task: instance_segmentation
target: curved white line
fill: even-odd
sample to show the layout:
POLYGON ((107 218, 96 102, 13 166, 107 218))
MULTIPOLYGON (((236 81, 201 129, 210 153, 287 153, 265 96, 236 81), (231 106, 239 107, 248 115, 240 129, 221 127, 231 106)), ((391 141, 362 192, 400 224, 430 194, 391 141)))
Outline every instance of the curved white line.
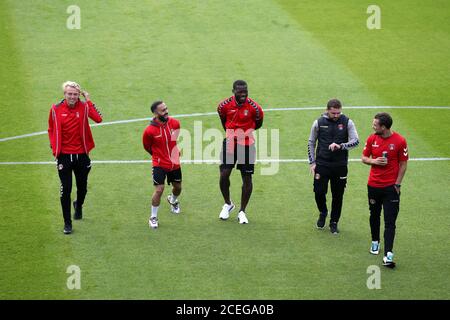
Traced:
POLYGON ((39 132, 38 132, 27 134, 16 136, 4 138, 1 138, 0 141, 1 142, 5 141, 18 139, 25 138, 33 136, 42 135, 47 134, 47 131, 41 131, 39 132))
MULTIPOLYGON (((450 106, 345 106, 345 109, 440 109, 449 110, 450 106)), ((289 107, 287 108, 270 108, 264 109, 264 112, 277 111, 294 111, 317 110, 324 110, 324 107, 289 107)), ((148 121, 153 118, 136 118, 138 119, 121 120, 91 124, 90 127, 102 126, 135 122, 148 121)), ((41 132, 30 133, 12 137, 0 138, 0 142, 24 138, 41 135, 47 134, 47 131, 39 131, 41 132)), ((205 113, 199 113, 185 114, 175 115, 172 117, 176 118, 199 117, 204 116, 217 115, 217 112, 209 112, 205 113)))

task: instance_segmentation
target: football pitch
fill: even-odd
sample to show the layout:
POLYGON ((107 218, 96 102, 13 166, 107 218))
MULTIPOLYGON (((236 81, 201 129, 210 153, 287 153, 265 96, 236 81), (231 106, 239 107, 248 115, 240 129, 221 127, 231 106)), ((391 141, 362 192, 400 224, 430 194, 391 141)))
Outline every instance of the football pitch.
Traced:
MULTIPOLYGON (((161 300, 184 299, 272 299, 281 300, 314 299, 450 299, 450 211, 450 1, 424 1, 413 0, 375 1, 380 10, 380 29, 368 28, 370 1, 350 0, 334 2, 320 0, 180 1, 159 0, 107 1, 0 1, 0 264, 0 299, 144 299, 161 300), (232 82, 240 78, 248 81, 249 95, 266 110, 263 128, 278 135, 279 161, 256 164, 253 193, 247 208, 248 226, 236 223, 236 210, 227 222, 218 219, 223 202, 219 187, 219 171, 217 163, 182 163, 183 189, 180 199, 182 214, 173 216, 165 199, 170 192, 167 186, 159 212, 159 229, 151 230, 147 225, 153 188, 149 156, 142 147, 141 134, 149 122, 151 102, 163 98, 172 116, 180 115, 181 127, 189 132, 222 128, 216 109, 218 102, 231 95, 232 82), (102 112, 105 125, 92 127, 96 148, 89 154, 94 163, 89 180, 83 220, 73 222, 74 234, 64 236, 59 196, 59 180, 46 133, 50 105, 63 98, 60 86, 66 80, 78 81, 102 112), (394 249, 397 266, 394 270, 381 267, 382 256, 369 255, 370 235, 366 180, 370 169, 359 161, 366 138, 372 133, 372 116, 381 111, 389 112, 394 120, 393 128, 407 139, 410 159, 403 183, 394 249), (334 96, 343 102, 343 112, 355 122, 361 144, 350 152, 349 174, 338 236, 314 227, 318 216, 307 159, 307 142, 311 126, 324 110, 327 101, 334 96), (81 272, 80 289, 68 288, 69 266, 77 266, 81 272), (69 5, 80 8, 79 28, 71 29, 69 5), (380 288, 369 289, 373 266, 380 267, 380 288), (275 174, 261 174, 261 169, 276 166, 275 174)), ((239 172, 234 171, 231 180, 231 198, 239 206, 241 181, 239 172)), ((183 154, 194 161, 195 145, 183 154)), ((201 142, 202 151, 209 143, 206 139, 201 142)))

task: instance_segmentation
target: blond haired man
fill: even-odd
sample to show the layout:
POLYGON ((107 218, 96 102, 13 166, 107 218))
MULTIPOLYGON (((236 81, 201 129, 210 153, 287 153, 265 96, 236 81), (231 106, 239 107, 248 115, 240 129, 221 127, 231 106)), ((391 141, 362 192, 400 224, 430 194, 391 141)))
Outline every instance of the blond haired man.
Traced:
POLYGON ((89 157, 89 153, 95 146, 89 124, 88 117, 98 123, 102 121, 102 117, 95 105, 90 99, 88 92, 82 90, 78 83, 71 81, 65 81, 62 86, 64 97, 59 103, 53 104, 50 110, 48 122, 48 134, 53 154, 57 161, 57 167, 59 176, 61 181, 60 198, 64 222, 64 234, 72 234, 71 205, 72 171, 75 175, 77 190, 77 198, 73 203, 75 211, 74 215, 74 219, 82 219, 82 208, 87 191, 87 183, 88 177, 91 167, 91 161, 89 157), (85 101, 80 101, 80 95, 83 95, 85 101))

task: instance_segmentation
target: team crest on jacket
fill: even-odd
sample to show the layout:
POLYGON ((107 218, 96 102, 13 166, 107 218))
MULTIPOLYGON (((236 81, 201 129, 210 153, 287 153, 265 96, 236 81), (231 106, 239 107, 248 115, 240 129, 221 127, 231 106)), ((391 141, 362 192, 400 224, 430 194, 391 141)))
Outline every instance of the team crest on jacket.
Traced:
POLYGON ((338 127, 339 130, 343 130, 344 129, 344 125, 343 124, 339 124, 338 127))
POLYGON ((395 149, 395 145, 393 144, 389 144, 389 150, 394 150, 395 149))
POLYGON ((244 116, 247 116, 248 114, 248 110, 244 110, 244 116))
POLYGON ((318 173, 315 174, 315 179, 318 180, 320 179, 320 174, 318 173))

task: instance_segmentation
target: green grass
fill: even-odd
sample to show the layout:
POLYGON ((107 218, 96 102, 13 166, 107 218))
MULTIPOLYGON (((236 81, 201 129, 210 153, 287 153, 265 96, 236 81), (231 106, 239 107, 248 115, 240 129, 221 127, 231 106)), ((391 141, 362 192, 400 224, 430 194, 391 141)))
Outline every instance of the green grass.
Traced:
MULTIPOLYGON (((150 117, 148 104, 162 96, 173 114, 215 111, 217 102, 231 94, 232 81, 241 77, 249 81, 250 95, 264 107, 323 106, 330 97, 339 97, 344 103, 344 112, 355 121, 362 142, 370 134, 373 114, 382 110, 392 113, 395 129, 407 138, 411 157, 450 157, 449 126, 450 110, 384 109, 345 109, 349 105, 450 105, 449 4, 439 0, 426 5, 418 1, 378 1, 382 11, 382 30, 366 29, 366 6, 358 1, 342 1, 335 5, 324 1, 204 1, 192 2, 166 1, 100 2, 78 1, 82 15, 81 30, 66 30, 67 4, 56 1, 4 1, 0 3, 0 97, 1 103, 0 138, 45 130, 50 104, 61 98, 59 84, 68 79, 79 81, 101 108, 105 121, 150 117)), ((150 164, 96 164, 91 172, 84 220, 74 222, 74 234, 63 236, 59 199, 59 181, 54 165, 0 165, 0 274, 0 299, 449 299, 448 219, 450 167, 449 161, 410 162, 404 182, 395 243, 397 270, 382 270, 381 290, 369 290, 366 286, 368 265, 380 265, 381 258, 367 254, 370 241, 366 184, 369 167, 357 162, 351 162, 339 237, 313 228, 317 217, 308 166, 304 163, 282 163, 276 176, 261 175, 258 166, 254 178, 254 191, 248 209, 250 224, 243 227, 233 220, 222 222, 217 218, 222 204, 218 183, 218 165, 183 164, 182 215, 173 216, 164 202, 160 210, 160 229, 152 232, 147 225, 152 187, 150 164), (82 271, 81 290, 66 289, 66 268, 75 263, 82 271)), ((140 142, 146 121, 92 128, 97 146, 90 155, 93 160, 128 160, 149 159, 140 142)), ((280 130, 280 159, 305 159, 309 128, 321 111, 267 111, 263 128, 280 130)), ((47 136, 40 136, 0 142, 0 161, 52 161, 47 136)), ((203 129, 221 127, 217 116, 181 119, 183 128, 193 131, 195 121, 203 121, 203 129)), ((239 204, 241 182, 238 172, 232 175, 232 198, 239 204)), ((360 158, 361 146, 351 152, 351 158, 360 158)))

